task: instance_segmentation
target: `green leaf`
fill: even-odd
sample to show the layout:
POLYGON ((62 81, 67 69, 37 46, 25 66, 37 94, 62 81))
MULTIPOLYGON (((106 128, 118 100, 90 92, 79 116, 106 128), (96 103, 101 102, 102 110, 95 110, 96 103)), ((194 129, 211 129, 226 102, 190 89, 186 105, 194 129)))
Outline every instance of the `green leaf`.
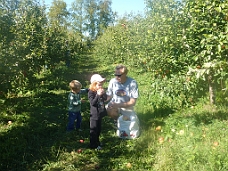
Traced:
POLYGON ((220 6, 218 7, 217 7, 214 9, 218 12, 221 12, 222 10, 220 6))

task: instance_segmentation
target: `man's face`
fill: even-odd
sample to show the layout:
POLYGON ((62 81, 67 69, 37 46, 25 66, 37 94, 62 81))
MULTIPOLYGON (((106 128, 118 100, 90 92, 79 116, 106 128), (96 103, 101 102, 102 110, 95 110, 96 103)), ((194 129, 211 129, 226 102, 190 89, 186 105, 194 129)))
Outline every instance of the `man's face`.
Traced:
POLYGON ((115 75, 116 80, 121 83, 124 83, 126 80, 126 74, 123 69, 120 69, 116 70, 114 75, 115 75))

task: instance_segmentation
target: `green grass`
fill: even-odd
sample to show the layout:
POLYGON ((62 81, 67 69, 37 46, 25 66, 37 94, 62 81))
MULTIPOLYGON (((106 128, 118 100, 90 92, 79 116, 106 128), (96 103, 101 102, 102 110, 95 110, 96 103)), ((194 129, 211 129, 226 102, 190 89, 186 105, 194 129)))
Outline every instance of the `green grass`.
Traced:
MULTIPOLYGON (((133 140, 123 140, 116 137, 115 131, 108 117, 104 118, 101 139, 104 144, 103 150, 99 151, 91 150, 86 147, 89 145, 89 105, 88 101, 82 105, 83 122, 82 124, 83 132, 78 132, 66 133, 67 115, 66 109, 68 89, 67 87, 68 83, 71 79, 77 79, 81 81, 84 87, 88 87, 89 79, 91 75, 97 71, 108 80, 113 77, 112 74, 114 66, 104 67, 94 62, 92 66, 85 62, 87 59, 82 59, 69 69, 59 67, 56 73, 46 75, 39 78, 45 82, 36 86, 38 87, 24 96, 9 98, 1 101, 0 132, 0 170, 15 171, 64 171, 91 171, 95 170, 108 171, 125 171, 127 170, 142 171, 146 170, 159 171, 171 170, 176 171, 188 170, 193 171, 224 171, 228 170, 228 158, 227 154, 228 150, 228 122, 227 107, 223 106, 212 106, 203 101, 199 102, 194 108, 184 108, 178 111, 167 107, 163 107, 154 109, 152 104, 153 100, 153 96, 149 96, 149 88, 148 74, 138 74, 130 71, 129 75, 135 78, 139 82, 140 96, 137 102, 136 108, 141 124, 142 135, 137 139, 133 140), (161 126, 161 130, 156 130, 157 126, 161 126), (84 139, 84 144, 78 141, 84 139), (82 152, 78 153, 79 148, 82 152)), ((88 99, 85 95, 83 98, 88 99)))

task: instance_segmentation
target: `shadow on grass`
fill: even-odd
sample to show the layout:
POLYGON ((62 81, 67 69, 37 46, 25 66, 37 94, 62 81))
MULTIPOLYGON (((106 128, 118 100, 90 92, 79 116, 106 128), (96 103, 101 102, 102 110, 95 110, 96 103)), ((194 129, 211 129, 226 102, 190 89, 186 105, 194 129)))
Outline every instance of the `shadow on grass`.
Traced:
POLYGON ((209 111, 206 110, 202 112, 197 113, 192 116, 188 116, 193 119, 194 119, 195 123, 196 126, 200 125, 205 124, 205 125, 212 124, 214 120, 216 120, 223 121, 228 120, 228 112, 226 111, 217 110, 213 111, 213 109, 209 111))
POLYGON ((152 127, 163 126, 164 124, 164 122, 165 118, 174 113, 174 112, 175 111, 170 108, 158 108, 160 109, 156 109, 152 111, 148 111, 142 114, 139 114, 138 116, 140 120, 141 126, 143 130, 147 130, 151 128, 152 127))
POLYGON ((13 124, 8 125, 6 131, 2 132, 0 137, 1 141, 1 161, 0 170, 30 170, 26 167, 31 167, 31 162, 38 166, 40 164, 36 163, 48 158, 53 160, 57 158, 51 151, 51 149, 55 144, 61 134, 64 135, 65 129, 64 131, 66 116, 65 107, 66 101, 62 95, 57 95, 50 93, 43 93, 39 95, 32 98, 23 98, 7 99, 6 104, 8 109, 6 112, 11 120, 13 124))

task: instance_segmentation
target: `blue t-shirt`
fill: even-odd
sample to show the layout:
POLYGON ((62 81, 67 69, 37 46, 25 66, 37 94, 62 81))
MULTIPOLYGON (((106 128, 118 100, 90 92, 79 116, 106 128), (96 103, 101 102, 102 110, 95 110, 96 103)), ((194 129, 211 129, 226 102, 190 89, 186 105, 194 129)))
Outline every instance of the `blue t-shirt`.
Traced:
POLYGON ((114 78, 110 80, 106 93, 108 96, 112 96, 111 102, 120 103, 122 103, 130 101, 130 97, 131 98, 137 99, 139 96, 138 87, 137 82, 133 79, 129 77, 127 77, 127 79, 123 84, 119 82, 114 78))

